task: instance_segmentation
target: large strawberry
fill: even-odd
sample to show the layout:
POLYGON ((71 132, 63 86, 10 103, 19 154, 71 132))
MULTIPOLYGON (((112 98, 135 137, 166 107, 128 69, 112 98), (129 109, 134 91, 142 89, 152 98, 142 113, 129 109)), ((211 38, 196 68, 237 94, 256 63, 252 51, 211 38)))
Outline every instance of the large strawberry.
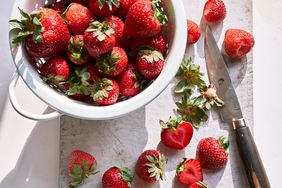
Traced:
POLYGON ((142 75, 143 76, 147 79, 151 80, 156 78, 161 72, 163 68, 164 64, 164 59, 161 53, 157 51, 153 50, 142 50, 138 53, 136 62, 139 70, 142 75))
POLYGON ((116 14, 120 17, 125 17, 127 14, 129 9, 134 3, 138 1, 139 0, 119 0, 120 4, 119 8, 117 9, 116 14))
POLYGON ((151 37, 155 35, 161 31, 161 25, 167 23, 167 18, 161 10, 157 7, 157 2, 158 4, 159 0, 141 0, 143 1, 138 1, 131 6, 128 12, 125 23, 124 31, 128 36, 141 37, 151 37))
POLYGON ((187 20, 187 44, 192 44, 196 43, 199 39, 201 35, 201 31, 199 27, 195 22, 191 20, 187 20))
POLYGON ((177 177, 180 182, 185 185, 190 185, 196 182, 203 181, 203 175, 202 168, 198 160, 194 159, 190 159, 188 160, 185 158, 183 158, 183 161, 177 166, 177 170, 176 171, 177 177))
POLYGON ((228 159, 228 155, 225 150, 227 149, 229 145, 229 141, 224 137, 220 137, 216 139, 212 137, 208 137, 201 140, 198 145, 197 150, 197 157, 199 160, 203 168, 215 170, 224 167, 227 163, 228 159))
POLYGON ((101 23, 97 21, 91 23, 90 25, 84 33, 84 44, 90 55, 95 57, 106 53, 112 50, 112 49, 116 44, 116 42, 114 34, 115 32, 113 28, 109 27, 107 20, 106 20, 101 23))
POLYGON ((182 119, 180 116, 177 118, 173 117, 169 117, 169 121, 166 123, 165 123, 161 120, 160 119, 160 124, 162 128, 161 137, 162 143, 168 147, 175 149, 179 149, 180 150, 185 148, 190 142, 192 138, 193 134, 193 129, 192 125, 188 122, 182 121, 182 119))
POLYGON ((102 178, 102 182, 103 188, 130 188, 132 185, 133 180, 133 176, 130 170, 126 167, 111 167, 105 172, 102 178))
POLYGON ((160 179, 163 180, 165 176, 165 172, 164 170, 166 162, 166 160, 163 154, 156 150, 146 150, 139 156, 136 167, 136 172, 138 176, 142 179, 147 182, 154 182, 160 180, 160 179))
POLYGON ((27 50, 32 56, 37 57, 43 58, 57 55, 65 51, 66 51, 70 38, 70 34, 66 24, 59 14, 54 10, 47 8, 40 8, 29 15, 20 9, 20 12, 22 16, 21 21, 15 20, 10 20, 10 24, 14 26, 17 34, 13 39, 13 43, 20 43, 25 41, 25 43, 27 50))
POLYGON ((69 183, 70 187, 77 187, 81 184, 91 175, 98 173, 94 171, 96 171, 97 163, 95 158, 90 154, 86 152, 79 150, 75 150, 71 152, 69 156, 69 176, 73 178, 73 180, 69 183))
POLYGON ((94 19, 91 11, 86 7, 78 3, 71 3, 68 7, 63 16, 64 16, 65 20, 68 25, 70 32, 70 33, 74 35, 83 34, 84 32, 88 27, 90 22, 92 22, 94 19))
POLYGON ((205 20, 207 23, 211 23, 213 24, 218 23, 224 20, 226 16, 226 8, 224 2, 221 0, 208 0, 205 5, 204 8, 203 12, 203 16, 205 20))
POLYGON ((123 72, 125 69, 128 63, 128 58, 125 51, 122 48, 118 47, 114 47, 111 52, 108 53, 97 58, 97 64, 99 72, 109 76, 116 76, 123 72))
POLYGON ((100 17, 107 17, 111 15, 116 11, 119 6, 119 0, 89 0, 89 7, 93 13, 94 14, 100 17))
POLYGON ((69 59, 75 64, 79 65, 87 63, 90 59, 91 57, 88 52, 86 48, 84 47, 83 36, 84 35, 77 35, 73 37, 71 37, 70 42, 68 48, 68 52, 67 54, 69 59))

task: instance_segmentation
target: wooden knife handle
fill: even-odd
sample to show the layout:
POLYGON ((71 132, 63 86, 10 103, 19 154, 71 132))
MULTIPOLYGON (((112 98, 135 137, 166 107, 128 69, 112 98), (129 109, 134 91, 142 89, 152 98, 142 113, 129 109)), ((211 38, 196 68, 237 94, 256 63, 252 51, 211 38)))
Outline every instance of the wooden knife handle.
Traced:
POLYGON ((246 125, 244 119, 239 119, 241 120, 237 120, 233 121, 233 126, 235 130, 236 134, 237 144, 240 152, 241 158, 244 164, 245 169, 248 179, 251 188, 271 188, 269 181, 262 162, 258 151, 252 135, 249 129, 246 125))

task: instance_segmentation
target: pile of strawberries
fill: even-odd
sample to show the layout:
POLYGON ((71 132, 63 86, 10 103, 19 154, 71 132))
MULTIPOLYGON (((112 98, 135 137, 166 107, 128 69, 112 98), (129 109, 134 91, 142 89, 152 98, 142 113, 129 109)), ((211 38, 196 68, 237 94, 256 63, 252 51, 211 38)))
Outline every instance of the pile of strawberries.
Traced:
POLYGON ((165 38, 162 33, 162 25, 166 24, 168 20, 161 8, 158 0, 66 0, 62 0, 43 8, 39 8, 29 14, 20 9, 20 12, 22 16, 21 20, 10 20, 10 24, 14 25, 14 30, 17 34, 12 41, 15 43, 24 43, 28 53, 37 60, 39 59, 44 62, 43 66, 39 69, 44 80, 49 84, 58 88, 71 98, 91 102, 97 105, 110 105, 115 103, 119 100, 132 97, 138 94, 160 74, 164 65, 164 57, 167 51, 165 38))

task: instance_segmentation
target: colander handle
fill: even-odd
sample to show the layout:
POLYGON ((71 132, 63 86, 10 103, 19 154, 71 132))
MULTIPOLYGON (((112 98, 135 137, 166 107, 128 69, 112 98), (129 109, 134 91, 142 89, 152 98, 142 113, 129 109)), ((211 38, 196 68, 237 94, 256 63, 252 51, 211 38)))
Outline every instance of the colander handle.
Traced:
POLYGON ((19 78, 19 74, 16 71, 11 82, 9 86, 9 98, 12 105, 16 112, 17 111, 22 116, 32 120, 41 121, 54 119, 59 117, 63 115, 63 114, 57 111, 52 112, 47 114, 34 114, 23 109, 19 104, 16 98, 16 93, 15 89, 19 78))

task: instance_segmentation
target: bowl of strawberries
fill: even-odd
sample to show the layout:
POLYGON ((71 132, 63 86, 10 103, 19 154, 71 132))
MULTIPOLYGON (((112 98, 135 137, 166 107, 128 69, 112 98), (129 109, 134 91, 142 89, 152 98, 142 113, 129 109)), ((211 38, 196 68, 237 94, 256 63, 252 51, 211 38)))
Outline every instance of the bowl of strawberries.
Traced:
POLYGON ((11 18, 10 44, 12 56, 17 69, 9 88, 10 102, 17 112, 30 119, 39 120, 45 120, 55 118, 63 114, 83 119, 98 120, 118 118, 147 104, 160 94, 167 86, 176 73, 180 64, 185 51, 187 34, 186 29, 186 18, 184 9, 181 1, 163 0, 75 0, 47 1, 24 0, 16 2, 13 9, 11 18), (15 86, 20 76, 32 92, 56 111, 49 114, 37 115, 26 111, 19 105, 15 96, 15 86))

